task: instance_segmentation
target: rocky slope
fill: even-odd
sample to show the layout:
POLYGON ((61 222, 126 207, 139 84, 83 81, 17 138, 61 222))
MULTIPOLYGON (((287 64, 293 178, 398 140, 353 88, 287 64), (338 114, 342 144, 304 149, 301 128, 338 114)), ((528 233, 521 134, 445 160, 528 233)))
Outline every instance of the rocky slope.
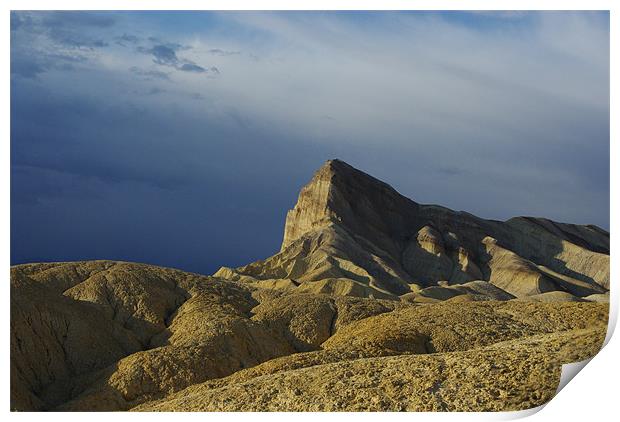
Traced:
POLYGON ((420 296, 419 292, 427 287, 461 285, 478 280, 486 281, 509 295, 522 297, 558 291, 581 297, 606 293, 609 287, 609 233, 597 227, 563 224, 540 218, 520 217, 503 222, 482 219, 465 212, 456 212, 440 206, 419 204, 401 195, 388 185, 338 160, 331 160, 324 165, 301 191, 297 204, 288 212, 281 251, 272 257, 235 269, 223 267, 214 275, 226 279, 257 283, 258 285, 301 290, 307 292, 352 295, 365 297, 420 296))
POLYGON ((211 277, 143 264, 109 261, 95 261, 17 265, 11 268, 11 410, 281 410, 518 410, 549 401, 558 385, 561 364, 590 358, 600 349, 607 329, 609 275, 609 234, 595 227, 560 224, 541 219, 519 218, 504 222, 490 221, 438 207, 416 204, 383 183, 339 161, 329 161, 301 192, 298 204, 288 214, 282 250, 272 257, 235 270, 224 268, 211 277))
POLYGON ((594 302, 480 301, 447 301, 432 304, 277 290, 146 265, 105 261, 22 265, 11 268, 11 408, 17 410, 487 410, 521 409, 541 404, 552 397, 559 379, 560 364, 593 356, 601 346, 606 330, 607 304, 594 302))

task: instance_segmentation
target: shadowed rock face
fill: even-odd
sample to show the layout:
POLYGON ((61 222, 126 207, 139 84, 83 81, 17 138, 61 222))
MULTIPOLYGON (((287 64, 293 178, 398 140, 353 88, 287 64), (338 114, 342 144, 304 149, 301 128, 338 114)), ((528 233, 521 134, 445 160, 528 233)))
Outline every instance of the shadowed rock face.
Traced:
POLYGON ((543 404, 553 396, 559 381, 561 364, 590 358, 599 350, 605 336, 609 301, 609 234, 595 227, 559 224, 544 219, 518 218, 503 222, 484 220, 469 214, 412 202, 385 184, 337 160, 326 163, 302 191, 296 207, 288 213, 282 250, 272 257, 237 269, 223 268, 213 277, 142 264, 108 261, 27 264, 11 267, 11 410, 280 410, 455 410, 459 411, 518 410, 543 404))
POLYGON ((333 291, 353 291, 342 286, 347 279, 360 285, 356 290, 361 295, 401 295, 415 292, 421 288, 443 284, 461 284, 476 280, 485 280, 514 296, 521 297, 555 291, 563 291, 579 297, 605 293, 609 287, 609 233, 597 227, 563 224, 540 218, 520 217, 503 222, 482 219, 467 213, 432 205, 419 204, 401 195, 388 185, 338 160, 329 160, 301 191, 297 204, 287 215, 281 251, 272 257, 237 269, 221 268, 215 276, 252 282, 277 279, 303 284, 306 292, 316 283, 317 291, 328 283, 333 291))

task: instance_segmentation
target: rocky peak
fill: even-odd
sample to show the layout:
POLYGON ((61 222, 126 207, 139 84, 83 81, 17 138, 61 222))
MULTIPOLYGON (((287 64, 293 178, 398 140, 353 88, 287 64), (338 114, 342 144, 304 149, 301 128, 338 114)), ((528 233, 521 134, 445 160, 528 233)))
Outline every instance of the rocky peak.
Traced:
POLYGON ((284 237, 281 250, 284 250, 290 243, 299 238, 304 234, 322 225, 328 224, 332 217, 334 216, 330 209, 329 202, 330 193, 333 187, 332 182, 336 172, 336 168, 341 166, 335 162, 338 160, 329 160, 315 173, 311 181, 301 189, 296 205, 287 213, 284 233, 284 237))
POLYGON ((517 297, 555 290, 567 291, 580 297, 607 292, 609 285, 609 233, 593 227, 559 223, 539 218, 514 218, 505 222, 483 219, 471 214, 435 205, 419 204, 401 195, 385 183, 339 160, 330 160, 325 163, 301 191, 296 205, 287 215, 283 242, 280 254, 236 269, 224 269, 216 275, 234 279, 268 280, 290 278, 302 283, 309 282, 342 283, 333 280, 347 279, 386 294, 401 295, 421 287, 431 287, 443 284, 455 285, 482 279, 517 297))
MULTIPOLYGON (((362 235, 370 240, 376 240, 372 233, 393 234, 398 237, 409 230, 404 230, 412 214, 416 212, 418 204, 400 194, 389 185, 361 171, 338 159, 333 159, 326 162, 314 175, 311 181, 302 188, 296 206, 287 213, 282 250, 292 242, 310 231, 334 223, 339 224, 349 229, 354 233, 362 235)), ((389 249, 391 245, 381 245, 389 249)))

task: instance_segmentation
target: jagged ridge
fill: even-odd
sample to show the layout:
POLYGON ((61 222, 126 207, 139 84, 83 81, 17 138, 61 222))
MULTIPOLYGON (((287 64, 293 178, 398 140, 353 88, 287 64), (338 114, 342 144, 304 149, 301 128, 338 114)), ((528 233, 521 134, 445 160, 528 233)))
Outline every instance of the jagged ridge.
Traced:
POLYGON ((284 288, 301 288, 307 291, 325 291, 367 296, 404 295, 431 286, 460 284, 476 280, 487 281, 517 297, 530 296, 552 291, 562 291, 578 297, 604 293, 609 289, 609 233, 595 226, 583 226, 558 223, 543 218, 517 217, 504 222, 483 219, 465 212, 457 212, 441 206, 419 204, 401 195, 387 184, 339 160, 329 160, 317 171, 312 179, 301 191, 296 206, 287 214, 281 251, 272 257, 235 269, 223 267, 215 276, 284 288))

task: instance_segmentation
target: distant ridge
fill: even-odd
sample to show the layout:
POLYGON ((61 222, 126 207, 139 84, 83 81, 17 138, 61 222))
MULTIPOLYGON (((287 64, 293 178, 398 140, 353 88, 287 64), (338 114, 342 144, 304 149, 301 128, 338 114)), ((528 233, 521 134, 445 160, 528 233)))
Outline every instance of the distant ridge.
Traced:
POLYGON ((302 290, 378 296, 398 296, 417 292, 428 287, 460 284, 478 280, 485 281, 515 297, 531 296, 553 291, 562 291, 578 297, 604 293, 609 289, 609 233, 597 227, 558 223, 544 218, 516 217, 504 222, 483 219, 465 212, 457 212, 441 206, 420 204, 400 194, 389 185, 337 159, 326 162, 301 191, 295 207, 287 213, 281 251, 272 257, 234 269, 223 267, 214 275, 228 279, 290 287, 299 285, 302 290))

